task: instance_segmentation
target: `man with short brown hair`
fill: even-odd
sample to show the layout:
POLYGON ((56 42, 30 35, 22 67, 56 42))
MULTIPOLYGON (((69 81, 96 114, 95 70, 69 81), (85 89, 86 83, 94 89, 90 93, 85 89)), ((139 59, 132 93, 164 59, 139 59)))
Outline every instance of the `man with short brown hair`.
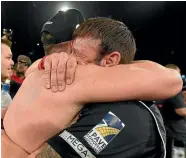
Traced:
POLYGON ((112 19, 103 17, 100 17, 96 18, 91 18, 82 23, 81 24, 73 33, 73 39, 80 38, 89 38, 100 41, 98 51, 98 56, 97 63, 105 56, 115 51, 119 52, 121 57, 119 58, 121 58, 119 63, 122 64, 126 64, 130 63, 134 60, 134 56, 136 51, 136 45, 135 40, 131 32, 125 24, 119 21, 112 19))

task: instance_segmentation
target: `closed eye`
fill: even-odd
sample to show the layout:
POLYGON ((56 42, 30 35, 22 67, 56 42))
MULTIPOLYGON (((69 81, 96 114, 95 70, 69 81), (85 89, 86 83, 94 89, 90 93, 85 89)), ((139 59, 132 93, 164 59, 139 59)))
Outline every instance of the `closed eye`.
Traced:
POLYGON ((12 54, 10 54, 5 58, 9 59, 12 59, 12 54))

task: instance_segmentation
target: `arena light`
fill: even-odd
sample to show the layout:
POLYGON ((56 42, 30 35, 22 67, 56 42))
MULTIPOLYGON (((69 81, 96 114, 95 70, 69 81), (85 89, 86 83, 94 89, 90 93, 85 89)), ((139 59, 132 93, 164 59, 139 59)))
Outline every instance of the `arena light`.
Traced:
POLYGON ((77 24, 76 27, 76 29, 81 25, 77 24))
POLYGON ((61 12, 62 11, 66 12, 69 8, 68 6, 64 6, 61 8, 61 12))

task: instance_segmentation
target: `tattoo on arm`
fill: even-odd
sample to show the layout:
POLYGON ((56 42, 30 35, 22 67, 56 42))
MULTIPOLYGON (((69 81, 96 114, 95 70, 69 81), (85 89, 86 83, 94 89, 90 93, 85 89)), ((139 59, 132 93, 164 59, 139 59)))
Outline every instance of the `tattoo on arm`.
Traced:
POLYGON ((47 144, 35 158, 62 158, 51 146, 47 144))

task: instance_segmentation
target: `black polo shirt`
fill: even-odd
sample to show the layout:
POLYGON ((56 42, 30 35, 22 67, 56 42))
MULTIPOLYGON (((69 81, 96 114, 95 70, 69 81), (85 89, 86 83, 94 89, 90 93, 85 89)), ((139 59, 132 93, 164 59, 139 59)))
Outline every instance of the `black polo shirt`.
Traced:
POLYGON ((62 158, 116 158, 160 158, 162 154, 161 149, 162 141, 158 132, 157 126, 155 121, 152 115, 149 111, 144 105, 137 101, 128 101, 124 102, 104 103, 97 103, 86 105, 82 110, 79 120, 73 125, 52 138, 48 141, 49 145, 53 147, 62 158))

